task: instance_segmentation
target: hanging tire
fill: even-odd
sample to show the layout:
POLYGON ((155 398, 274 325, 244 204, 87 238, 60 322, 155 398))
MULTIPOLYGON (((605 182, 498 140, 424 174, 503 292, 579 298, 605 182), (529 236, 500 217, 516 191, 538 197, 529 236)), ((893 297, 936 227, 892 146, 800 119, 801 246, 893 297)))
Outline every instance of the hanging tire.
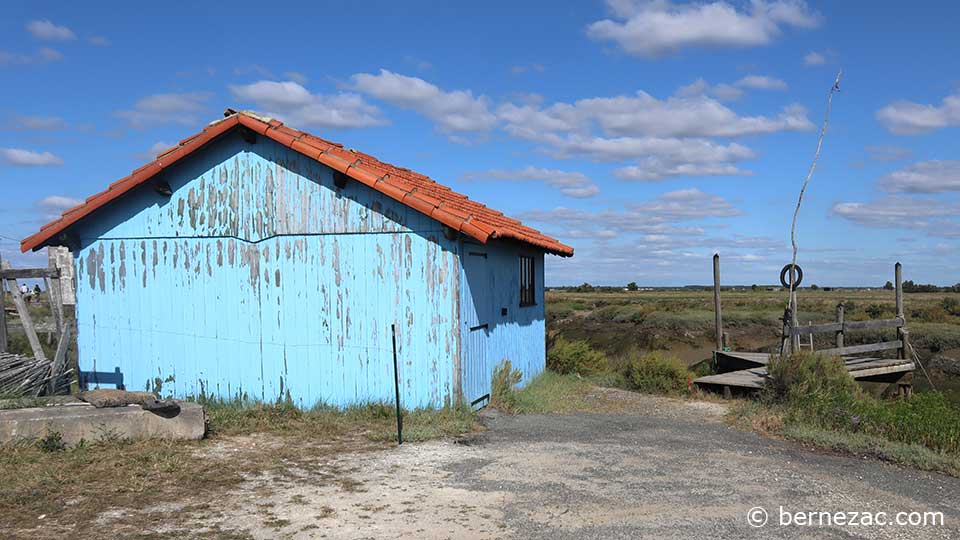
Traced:
MULTIPOLYGON (((787 264, 782 268, 780 275, 780 280, 782 285, 786 288, 790 289, 790 284, 788 280, 791 264, 787 264)), ((803 275, 801 267, 797 264, 795 267, 796 276, 796 280, 794 284, 794 288, 800 287, 799 286, 802 281, 803 275)))

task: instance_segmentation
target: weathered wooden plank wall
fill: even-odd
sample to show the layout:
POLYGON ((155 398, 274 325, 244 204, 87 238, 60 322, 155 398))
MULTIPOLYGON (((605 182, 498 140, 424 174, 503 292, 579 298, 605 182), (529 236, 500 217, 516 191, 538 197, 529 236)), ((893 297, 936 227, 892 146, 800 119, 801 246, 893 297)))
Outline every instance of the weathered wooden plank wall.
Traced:
POLYGON ((164 175, 174 195, 166 197, 145 186, 83 222, 77 256, 78 336, 81 371, 111 372, 118 367, 128 388, 153 390, 177 396, 208 395, 269 401, 288 398, 303 407, 323 402, 341 406, 367 401, 393 401, 390 324, 398 324, 404 406, 444 405, 453 399, 453 367, 458 361, 458 242, 445 239, 439 223, 354 181, 337 190, 329 168, 261 137, 253 146, 231 133, 164 175))
POLYGON ((506 360, 523 373, 522 386, 542 372, 545 366, 545 329, 544 324, 543 253, 515 244, 491 242, 486 246, 465 241, 462 250, 461 300, 462 362, 462 385, 465 399, 471 403, 490 393, 493 370, 506 360), (532 256, 535 262, 535 305, 520 307, 519 260, 520 255, 532 256))

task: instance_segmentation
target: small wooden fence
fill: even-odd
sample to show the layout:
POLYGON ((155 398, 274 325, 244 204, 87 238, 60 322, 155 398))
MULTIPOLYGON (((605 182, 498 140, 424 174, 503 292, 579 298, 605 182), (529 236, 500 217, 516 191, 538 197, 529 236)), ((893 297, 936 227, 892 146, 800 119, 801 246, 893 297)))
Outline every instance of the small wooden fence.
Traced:
POLYGON ((0 354, 5 360, 2 366, 18 368, 0 369, 0 385, 5 388, 18 387, 24 390, 24 394, 54 393, 63 389, 63 379, 74 371, 68 367, 67 353, 74 336, 73 322, 64 315, 64 297, 72 297, 72 279, 62 279, 61 269, 56 266, 57 257, 51 256, 49 268, 13 268, 4 260, 0 266, 0 306, 0 354), (46 299, 50 307, 52 324, 36 325, 31 315, 27 299, 21 291, 18 280, 35 279, 44 281, 46 299), (33 356, 32 361, 25 356, 9 354, 9 337, 13 332, 21 332, 25 335, 33 356), (49 360, 41 343, 39 330, 47 332, 47 344, 52 345, 54 335, 58 337, 54 357, 49 360), (8 322, 6 310, 6 293, 12 298, 19 324, 8 322), (29 364, 32 368, 28 370, 22 367, 29 364))
MULTIPOLYGON (((814 350, 812 337, 816 334, 834 334, 834 347, 815 350, 818 353, 842 358, 845 367, 855 380, 896 384, 900 394, 909 396, 912 391, 913 371, 916 367, 904 316, 901 266, 899 262, 895 266, 895 290, 896 316, 891 319, 856 321, 846 321, 844 317, 844 306, 842 302, 836 307, 836 321, 830 323, 799 325, 795 313, 789 306, 784 310, 782 338, 779 352, 783 355, 801 350, 801 337, 810 336, 810 349, 814 350), (858 345, 845 345, 845 333, 857 330, 877 330, 895 327, 898 339, 858 345), (859 357, 859 355, 897 349, 897 359, 893 360, 876 357, 859 357)), ((766 384, 768 376, 766 367, 773 355, 769 353, 730 351, 726 345, 728 341, 722 327, 719 276, 719 256, 714 256, 716 326, 716 339, 718 347, 714 354, 714 369, 718 374, 699 378, 694 381, 699 387, 720 389, 728 396, 734 388, 750 391, 758 390, 766 384)), ((795 299, 789 305, 796 306, 795 299)))
POLYGON ((826 333, 835 335, 835 347, 817 350, 822 354, 838 356, 846 356, 897 349, 899 359, 910 359, 909 344, 909 333, 906 327, 903 304, 902 279, 902 268, 900 263, 895 264, 895 292, 896 316, 892 319, 867 320, 863 321, 846 321, 844 317, 844 305, 841 301, 836 308, 836 321, 832 323, 801 325, 796 324, 796 318, 789 307, 785 309, 783 320, 783 330, 781 348, 781 353, 786 354, 801 350, 801 337, 826 333), (845 346, 845 333, 854 330, 869 330, 887 328, 897 328, 897 340, 851 346, 845 346))

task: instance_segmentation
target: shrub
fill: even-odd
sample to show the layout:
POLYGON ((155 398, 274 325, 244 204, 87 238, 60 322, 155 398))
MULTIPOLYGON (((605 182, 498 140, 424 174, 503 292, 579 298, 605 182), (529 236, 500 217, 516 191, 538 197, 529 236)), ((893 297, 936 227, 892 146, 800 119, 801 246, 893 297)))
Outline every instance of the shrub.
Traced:
POLYGON ((36 444, 39 449, 45 452, 57 452, 65 450, 67 446, 59 432, 49 432, 47 435, 37 440, 36 444))
POLYGON ((808 352, 801 352, 789 356, 772 358, 768 366, 768 373, 770 380, 768 387, 777 399, 794 403, 805 403, 809 401, 827 402, 848 401, 858 393, 858 387, 847 371, 841 358, 821 355, 808 352))
POLYGON ((680 393, 688 389, 689 373, 685 365, 677 358, 665 355, 659 352, 653 352, 633 357, 625 365, 625 377, 629 385, 635 390, 652 393, 673 394, 680 393))
POLYGON ((560 374, 575 373, 586 375, 604 371, 607 367, 607 360, 604 354, 591 348, 588 342, 584 340, 570 341, 558 336, 547 356, 547 368, 560 374))
POLYGON ((945 297, 941 300, 940 307, 951 315, 954 316, 960 317, 960 299, 952 297, 945 297))
POLYGON ((522 380, 522 371, 518 369, 513 369, 510 360, 505 360, 493 370, 490 404, 507 411, 513 411, 516 407, 517 398, 515 386, 522 380))
POLYGON ((931 322, 935 323, 942 322, 946 322, 948 318, 948 313, 945 308, 940 305, 935 305, 912 310, 911 314, 913 319, 924 322, 931 322))

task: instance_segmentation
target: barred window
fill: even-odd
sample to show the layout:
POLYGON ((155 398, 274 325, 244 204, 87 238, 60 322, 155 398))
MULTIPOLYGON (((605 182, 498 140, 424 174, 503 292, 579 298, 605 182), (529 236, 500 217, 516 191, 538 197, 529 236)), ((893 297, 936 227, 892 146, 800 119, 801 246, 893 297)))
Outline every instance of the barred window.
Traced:
POLYGON ((520 256, 520 307, 535 305, 536 301, 535 290, 535 271, 534 258, 527 256, 520 256))

